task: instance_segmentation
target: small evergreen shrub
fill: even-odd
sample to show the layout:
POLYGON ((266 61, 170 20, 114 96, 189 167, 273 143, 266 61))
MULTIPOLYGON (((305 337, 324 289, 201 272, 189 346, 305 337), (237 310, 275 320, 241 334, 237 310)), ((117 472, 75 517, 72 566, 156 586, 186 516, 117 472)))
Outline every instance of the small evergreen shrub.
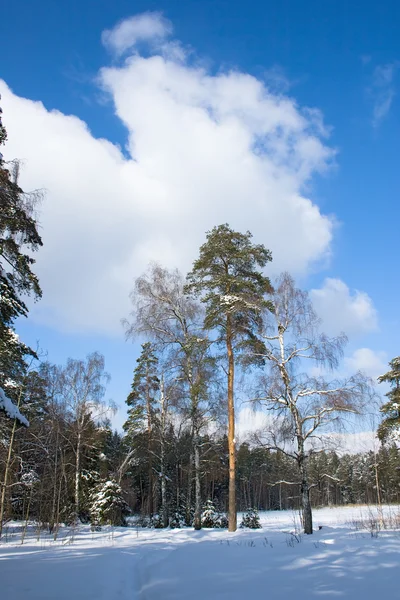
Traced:
POLYGON ((169 525, 171 529, 177 528, 181 528, 185 526, 185 518, 181 513, 180 511, 175 511, 171 516, 169 521, 169 525))
POLYGON ((260 529, 261 527, 259 516, 257 509, 249 508, 243 515, 241 524, 240 525, 241 528, 260 529))
POLYGON ((228 519, 226 515, 222 513, 223 514, 219 514, 219 515, 216 526, 217 528, 221 528, 224 529, 228 528, 228 519))
POLYGON ((201 521, 202 527, 207 528, 214 528, 216 525, 219 516, 213 503, 211 500, 208 500, 203 508, 203 511, 201 515, 201 521))
POLYGON ((201 517, 201 523, 202 527, 207 528, 226 528, 228 525, 228 521, 226 516, 218 512, 214 504, 211 500, 207 500, 202 512, 201 517))
POLYGON ((160 514, 154 514, 151 519, 151 523, 150 527, 153 527, 157 529, 161 529, 163 528, 163 524, 162 517, 160 514))
POLYGON ((125 517, 130 514, 130 510, 122 494, 122 490, 118 483, 114 481, 107 481, 98 485, 97 489, 92 496, 91 502, 90 513, 91 521, 93 525, 103 525, 108 524, 118 526, 125 526, 126 522, 125 517))

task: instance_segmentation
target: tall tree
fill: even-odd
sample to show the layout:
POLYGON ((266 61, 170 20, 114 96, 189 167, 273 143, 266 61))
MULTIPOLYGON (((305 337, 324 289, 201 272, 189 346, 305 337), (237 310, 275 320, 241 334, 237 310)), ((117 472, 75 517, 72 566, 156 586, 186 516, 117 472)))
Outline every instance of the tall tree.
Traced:
MULTIPOLYGON (((32 252, 36 251, 43 244, 37 229, 37 223, 35 217, 35 209, 40 196, 38 192, 27 194, 18 186, 19 165, 17 161, 6 164, 0 153, 0 385, 13 400, 13 383, 23 376, 25 365, 25 357, 30 354, 34 356, 34 352, 20 341, 14 330, 14 321, 21 316, 27 316, 28 309, 22 297, 32 295, 36 299, 42 295, 38 280, 32 269, 34 262, 32 252)), ((7 135, 1 120, 1 108, 0 110, 0 145, 5 143, 7 135)))
POLYGON ((148 515, 151 517, 153 513, 153 458, 154 448, 153 448, 155 419, 157 408, 157 399, 160 389, 160 380, 158 370, 158 358, 151 343, 147 342, 142 345, 142 351, 137 361, 137 365, 134 371, 134 376, 130 394, 128 396, 126 402, 128 406, 128 418, 123 427, 127 435, 128 443, 133 451, 138 438, 141 438, 144 434, 146 438, 148 470, 148 482, 147 507, 148 515))
POLYGON ((390 370, 386 373, 378 378, 378 383, 386 383, 390 385, 391 389, 385 394, 388 400, 380 409, 383 415, 383 419, 378 429, 378 437, 382 442, 393 441, 397 441, 399 436, 400 428, 400 356, 394 358, 389 362, 390 370))
MULTIPOLYGON (((360 373, 343 380, 331 379, 327 376, 313 376, 303 363, 310 360, 315 366, 324 367, 329 371, 336 369, 343 354, 346 337, 329 338, 318 331, 319 322, 307 293, 296 288, 293 279, 285 272, 277 281, 273 297, 273 311, 266 314, 266 323, 263 335, 264 349, 257 356, 266 362, 265 376, 261 379, 257 397, 276 416, 270 431, 265 432, 267 437, 266 444, 270 449, 280 450, 295 460, 298 468, 305 534, 312 534, 312 513, 310 499, 310 484, 308 472, 308 458, 318 430, 328 428, 339 421, 344 414, 360 412, 369 396, 370 389, 368 380, 360 373)), ((324 439, 320 437, 319 446, 324 439)))
POLYGON ((82 453, 84 448, 88 448, 91 442, 91 436, 94 430, 94 422, 106 414, 109 409, 104 403, 105 385, 109 380, 109 376, 105 371, 105 363, 104 358, 100 353, 94 352, 87 356, 86 360, 68 359, 66 366, 60 372, 60 395, 64 403, 69 423, 71 445, 75 457, 74 474, 74 503, 75 517, 80 517, 81 503, 82 453))
POLYGON ((219 331, 218 341, 224 344, 226 350, 227 366, 228 441, 229 451, 229 531, 235 531, 237 527, 235 462, 236 458, 235 436, 234 385, 235 355, 239 350, 241 344, 257 344, 257 333, 261 325, 263 309, 270 308, 270 303, 265 296, 272 291, 270 280, 257 268, 264 267, 272 259, 270 251, 260 244, 256 245, 251 242, 252 235, 249 231, 244 234, 232 230, 227 223, 215 227, 206 234, 207 241, 200 248, 199 257, 194 263, 192 270, 187 277, 186 292, 200 296, 206 308, 204 324, 205 329, 219 331))
POLYGON ((169 369, 173 369, 183 388, 181 396, 188 396, 188 402, 181 402, 181 409, 189 418, 191 429, 195 478, 195 504, 194 523, 195 529, 201 529, 201 476, 200 437, 202 429, 208 421, 210 416, 209 388, 212 376, 214 361, 210 354, 210 342, 202 327, 203 312, 199 303, 184 293, 184 279, 178 270, 169 271, 156 263, 152 263, 147 272, 137 279, 131 297, 133 304, 132 323, 127 323, 127 336, 148 335, 168 356, 169 369))

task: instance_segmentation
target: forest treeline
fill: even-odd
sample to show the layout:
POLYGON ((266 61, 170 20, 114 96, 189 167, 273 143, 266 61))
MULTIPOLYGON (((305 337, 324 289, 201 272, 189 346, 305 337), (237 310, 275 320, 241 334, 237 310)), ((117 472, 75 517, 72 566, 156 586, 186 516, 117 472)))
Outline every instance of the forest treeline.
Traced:
MULTIPOLYGON (((344 457, 324 449, 325 435, 350 419, 372 412, 376 394, 373 383, 362 373, 342 374, 338 371, 347 340, 344 333, 332 338, 323 333, 307 292, 298 288, 288 272, 272 280, 267 276, 272 254, 263 244, 253 242, 252 233, 235 231, 226 222, 209 230, 188 275, 153 262, 136 280, 131 294, 132 310, 123 323, 127 341, 142 342, 140 355, 132 369, 132 388, 126 400, 128 417, 121 432, 112 431, 110 423, 111 409, 103 400, 108 379, 103 356, 95 352, 83 359, 70 358, 64 366, 41 360, 40 352, 25 345, 16 334, 16 319, 28 316, 27 296, 39 300, 42 292, 34 270, 34 254, 42 244, 37 225, 37 209, 41 192, 26 194, 19 186, 19 162, 6 163, 0 154, 0 530, 10 518, 34 519, 54 530, 62 523, 91 520, 95 524, 110 522, 122 525, 130 512, 141 514, 142 523, 162 527, 189 524, 200 530, 204 504, 211 499, 226 516, 230 532, 237 528, 237 511, 247 508, 276 509, 301 507, 304 533, 312 534, 312 505, 397 501, 399 463, 395 437, 399 423, 400 358, 392 359, 389 372, 379 378, 391 386, 378 434, 385 445, 378 452, 344 457), (245 444, 237 439, 235 411, 238 395, 268 415, 267 423, 245 444)), ((0 120, 0 143, 6 142, 7 133, 0 120)))
MULTIPOLYGON (((164 463, 161 465, 161 441, 155 432, 150 462, 146 434, 137 434, 134 457, 126 462, 132 448, 125 435, 112 430, 109 424, 98 425, 90 417, 80 424, 69 403, 53 396, 54 371, 45 364, 29 380, 24 408, 30 420, 30 428, 19 426, 15 436, 4 519, 30 519, 54 528, 58 523, 73 523, 76 512, 76 480, 79 475, 79 515, 82 521, 90 522, 93 503, 93 493, 103 481, 116 481, 121 487, 122 495, 133 514, 142 515, 143 519, 162 514, 162 476, 166 483, 165 499, 168 525, 192 525, 194 516, 194 487, 191 432, 188 428, 169 425, 164 433, 164 463), (77 446, 81 443, 80 463, 77 468, 77 446)), ((369 452, 341 456, 330 450, 309 455, 308 462, 311 500, 313 507, 364 503, 400 503, 400 456, 397 447, 381 447, 377 453, 369 452)), ((300 509, 301 505, 301 492, 296 464, 282 452, 269 450, 243 442, 237 449, 237 507, 240 512, 251 506, 261 510, 300 509)), ((202 507, 209 498, 222 513, 228 511, 228 444, 226 435, 216 434, 201 436, 201 489, 202 507)), ((7 456, 7 446, 2 443, 0 459, 3 469, 7 456)), ((2 438, 10 433, 10 424, 2 419, 2 438)))

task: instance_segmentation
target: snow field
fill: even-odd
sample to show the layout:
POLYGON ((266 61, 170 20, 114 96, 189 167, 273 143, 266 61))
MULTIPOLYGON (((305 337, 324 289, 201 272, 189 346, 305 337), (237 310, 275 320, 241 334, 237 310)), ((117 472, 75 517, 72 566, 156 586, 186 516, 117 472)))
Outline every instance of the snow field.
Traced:
MULTIPOLYGON (((204 530, 197 532, 190 529, 158 530, 127 528, 104 529, 92 533, 89 526, 82 526, 76 531, 64 527, 56 543, 48 534, 36 540, 34 528, 30 529, 22 546, 20 542, 20 524, 10 524, 0 547, 0 600, 167 600, 250 599, 267 597, 272 600, 308 600, 312 598, 339 598, 357 600, 376 600, 376 596, 398 598, 398 575, 400 564, 400 532, 392 529, 376 531, 373 525, 381 519, 376 507, 356 507, 326 508, 314 511, 315 534, 311 536, 299 535, 299 514, 289 511, 260 513, 263 528, 259 530, 239 530, 231 535, 226 530, 204 530)), ((384 507, 383 515, 386 523, 393 522, 399 511, 399 507, 384 507)))

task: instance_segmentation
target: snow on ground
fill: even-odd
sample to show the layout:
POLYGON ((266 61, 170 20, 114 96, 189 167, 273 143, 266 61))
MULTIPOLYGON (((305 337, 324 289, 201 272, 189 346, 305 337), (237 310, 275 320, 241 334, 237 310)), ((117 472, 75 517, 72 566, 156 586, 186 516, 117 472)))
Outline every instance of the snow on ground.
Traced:
MULTIPOLYGON (((238 530, 234 535, 222 530, 156 530, 129 528, 103 529, 99 532, 91 532, 89 526, 81 526, 77 532, 64 527, 56 543, 49 534, 42 533, 38 541, 32 528, 21 546, 20 526, 12 524, 7 527, 0 548, 0 596, 2 600, 179 600, 248 599, 268 597, 272 600, 309 600, 313 598, 339 598, 357 600, 376 600, 377 596, 398 598, 398 576, 400 565, 400 532, 392 529, 375 532, 374 525, 379 517, 376 509, 365 506, 314 510, 315 533, 311 536, 298 535, 299 515, 289 511, 262 513, 262 530, 238 530)), ((385 507, 385 521, 392 524, 399 511, 399 507, 385 507)))

